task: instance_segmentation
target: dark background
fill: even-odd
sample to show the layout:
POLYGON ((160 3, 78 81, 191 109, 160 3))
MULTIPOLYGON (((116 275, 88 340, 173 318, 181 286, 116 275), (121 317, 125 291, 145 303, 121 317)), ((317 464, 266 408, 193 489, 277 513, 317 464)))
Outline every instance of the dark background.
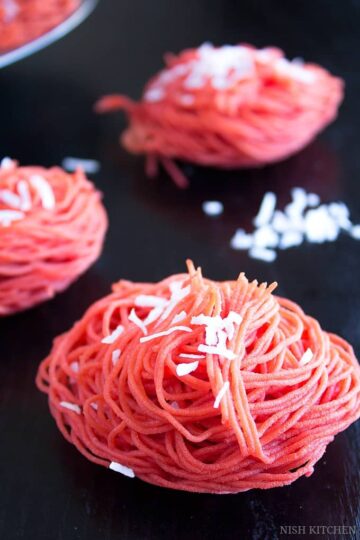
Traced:
POLYGON ((249 227, 265 190, 274 189, 282 205, 287 203, 292 186, 302 186, 318 193, 324 201, 343 200, 350 206, 353 222, 360 222, 360 205, 358 119, 360 115, 359 26, 360 2, 356 0, 271 0, 190 0, 102 0, 93 15, 69 36, 45 50, 0 72, 0 155, 10 155, 24 164, 58 165, 66 155, 94 158, 101 162, 101 171, 93 179, 102 191, 111 221, 102 259, 62 295, 30 311, 0 321, 0 539, 83 539, 266 539, 287 538, 280 534, 280 525, 357 525, 360 532, 359 498, 360 426, 353 426, 334 440, 310 479, 299 479, 293 486, 267 491, 253 491, 233 496, 198 495, 170 491, 128 479, 89 462, 61 437, 48 411, 46 399, 33 385, 37 366, 49 350, 53 337, 70 327, 91 302, 108 292, 111 283, 121 278, 150 281, 184 270, 185 258, 190 257, 203 268, 206 275, 216 279, 231 279, 244 270, 250 278, 279 282, 279 293, 301 303, 306 312, 318 318, 325 329, 344 335, 360 354, 360 284, 358 272, 360 258, 358 243, 344 237, 335 244, 302 246, 281 253, 272 265, 249 259, 246 253, 231 251, 229 241, 237 227, 249 227), (118 135, 126 124, 122 115, 99 117, 92 113, 92 105, 101 94, 119 91, 137 98, 146 79, 162 66, 162 53, 200 44, 208 39, 216 44, 250 42, 257 46, 278 45, 291 57, 300 56, 319 63, 346 80, 346 99, 337 122, 301 153, 282 163, 262 170, 223 172, 198 168, 185 170, 191 176, 191 188, 185 192, 178 191, 164 174, 152 182, 144 176, 142 159, 126 154, 118 145, 118 135), (223 201, 225 213, 216 219, 203 215, 200 204, 209 198, 223 201))

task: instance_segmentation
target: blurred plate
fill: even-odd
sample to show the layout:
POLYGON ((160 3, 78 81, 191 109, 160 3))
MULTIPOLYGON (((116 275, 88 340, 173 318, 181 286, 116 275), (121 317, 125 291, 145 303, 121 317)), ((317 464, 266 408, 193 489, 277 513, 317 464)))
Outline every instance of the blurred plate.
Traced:
POLYGON ((44 48, 63 37, 75 28, 86 19, 88 15, 92 12, 99 0, 84 0, 79 8, 63 22, 54 28, 38 38, 24 45, 3 54, 0 54, 0 69, 30 55, 44 48))

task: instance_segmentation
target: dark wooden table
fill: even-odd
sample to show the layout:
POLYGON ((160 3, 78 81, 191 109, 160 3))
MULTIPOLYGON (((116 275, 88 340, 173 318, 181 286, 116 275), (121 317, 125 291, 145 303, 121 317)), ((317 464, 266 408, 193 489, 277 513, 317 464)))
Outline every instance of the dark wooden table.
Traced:
MULTIPOLYGON (((360 115, 359 24, 360 6, 359 1, 317 0, 312 2, 280 0, 191 0, 102 0, 92 17, 62 41, 33 56, 0 72, 0 154, 14 156, 25 164, 57 165, 67 154, 98 159, 103 166, 94 179, 103 192, 111 221, 103 256, 96 265, 65 293, 33 310, 0 321, 0 501, 0 537, 5 540, 217 539, 268 539, 301 537, 281 533, 281 525, 307 526, 304 538, 311 537, 310 525, 356 526, 360 537, 359 491, 360 429, 355 425, 335 439, 310 479, 300 479, 292 486, 270 491, 254 491, 234 496, 200 495, 169 491, 131 480, 90 463, 61 437, 48 411, 46 400, 35 388, 34 379, 39 361, 47 354, 54 336, 69 328, 91 302, 108 292, 111 283, 122 277, 149 282, 184 269, 185 258, 190 257, 213 279, 233 279, 241 269, 251 278, 279 282, 279 293, 300 302, 306 311, 319 319, 325 328, 345 336, 360 354, 360 314, 359 244, 344 237, 334 245, 306 245, 282 253, 272 265, 249 259, 246 253, 231 251, 228 242, 237 227, 248 226, 266 189, 275 190, 282 204, 288 202, 290 187, 303 186, 318 193, 324 201, 343 200, 350 206, 354 222, 360 222, 360 154, 358 120, 360 115), (191 173, 191 189, 180 193, 164 175, 151 182, 143 175, 143 160, 126 154, 117 144, 118 133, 126 125, 123 116, 98 117, 91 112, 94 101, 105 92, 121 91, 137 98, 146 79, 161 66, 162 53, 200 44, 208 39, 217 44, 245 41, 261 46, 277 44, 291 57, 298 56, 320 63, 346 80, 346 99, 337 122, 303 152, 281 164, 256 171, 219 172, 197 168, 191 173), (201 203, 208 198, 222 200, 226 212, 214 220, 202 214, 201 203)), ((320 538, 353 538, 357 535, 330 534, 330 530, 320 538)))

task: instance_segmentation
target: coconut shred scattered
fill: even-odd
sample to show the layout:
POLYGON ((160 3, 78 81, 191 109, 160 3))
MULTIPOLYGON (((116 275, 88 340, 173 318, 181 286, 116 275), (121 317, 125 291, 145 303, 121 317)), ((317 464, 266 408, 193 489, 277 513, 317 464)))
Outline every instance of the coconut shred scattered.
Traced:
POLYGON ((22 209, 22 202, 20 196, 7 189, 5 189, 0 191, 0 202, 9 207, 15 208, 22 209))
POLYGON ((11 225, 14 221, 19 221, 23 219, 24 219, 25 215, 23 212, 12 210, 0 210, 0 225, 7 227, 11 225))
POLYGON ((0 168, 4 170, 9 170, 13 169, 16 165, 16 162, 9 157, 4 157, 0 162, 0 168))
POLYGON ((19 203, 19 207, 22 211, 26 212, 30 210, 32 205, 30 192, 29 189, 27 182, 23 180, 22 180, 18 182, 17 187, 19 203))
POLYGON ((306 365, 312 360, 314 356, 312 351, 309 347, 302 356, 299 362, 300 365, 302 366, 306 365))
POLYGON ((199 365, 199 361, 193 361, 195 362, 185 363, 181 363, 177 365, 176 370, 176 374, 181 377, 189 374, 193 372, 197 369, 199 365))
POLYGON ((46 179, 39 175, 32 175, 30 178, 30 183, 33 188, 37 191, 41 201, 43 208, 49 210, 53 209, 55 206, 55 199, 53 191, 46 179))
POLYGON ((182 321, 187 318, 187 314, 184 310, 179 313, 175 315, 172 321, 172 324, 175 324, 182 321))
POLYGON ((179 357, 182 358, 198 359, 202 359, 206 358, 206 356, 201 354, 192 354, 183 353, 179 354, 179 357))
POLYGON ((210 43, 205 43, 196 50, 195 57, 190 61, 176 64, 161 71, 146 91, 144 95, 144 101, 155 103, 165 99, 168 85, 180 79, 183 92, 177 96, 179 103, 185 106, 191 106, 194 102, 194 97, 192 93, 208 85, 218 91, 227 90, 240 82, 256 75, 256 64, 266 65, 272 70, 274 77, 290 79, 306 84, 312 84, 317 76, 297 59, 290 61, 277 55, 269 48, 256 50, 242 45, 226 45, 219 47, 215 47, 210 43))
POLYGON ((115 349, 112 353, 111 358, 113 366, 115 366, 120 358, 121 352, 119 349, 115 349))
POLYGON ((272 263, 277 257, 277 250, 284 250, 301 245, 305 241, 318 244, 336 241, 342 231, 355 239, 360 240, 360 225, 351 224, 349 208, 342 202, 334 202, 327 204, 322 204, 319 196, 314 193, 309 193, 299 186, 291 190, 292 201, 282 210, 276 208, 277 200, 276 195, 271 192, 265 193, 258 212, 253 221, 254 229, 251 234, 242 229, 238 229, 235 233, 230 242, 231 247, 236 250, 247 250, 250 257, 272 263))
POLYGON ((136 476, 135 475, 134 471, 130 468, 123 465, 117 462, 111 462, 109 465, 109 469, 121 474, 130 478, 134 478, 136 476))
POLYGON ((100 164, 97 160, 89 159, 85 159, 73 157, 65 157, 62 162, 62 167, 69 172, 73 172, 79 169, 88 174, 96 174, 100 169, 100 164))
POLYGON ((72 403, 64 401, 60 401, 60 406, 73 412, 80 415, 81 413, 81 409, 79 405, 72 403))
POLYGON ((123 332, 124 331, 124 327, 122 325, 118 325, 116 329, 107 336, 102 339, 101 342, 104 344, 113 344, 119 337, 123 332))
POLYGON ((219 201, 213 200, 215 201, 206 201, 202 204, 202 208, 204 213, 209 216, 215 217, 220 215, 223 213, 224 209, 223 204, 219 201))
POLYGON ((214 408, 218 408, 227 391, 229 390, 230 384, 228 380, 227 382, 225 382, 223 386, 217 395, 213 406, 214 408))

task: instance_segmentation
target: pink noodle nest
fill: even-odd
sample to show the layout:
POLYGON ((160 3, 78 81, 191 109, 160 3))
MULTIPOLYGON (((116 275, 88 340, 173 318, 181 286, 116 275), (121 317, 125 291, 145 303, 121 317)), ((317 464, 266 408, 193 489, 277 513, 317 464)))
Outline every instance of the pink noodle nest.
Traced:
POLYGON ((47 169, 40 167, 18 167, 15 162, 9 161, 0 170, 0 316, 8 315, 31 307, 54 296, 58 292, 66 288, 93 264, 100 255, 108 223, 106 212, 101 201, 101 195, 80 169, 71 175, 57 167, 47 169))
POLYGON ((197 49, 184 50, 178 56, 165 55, 166 67, 149 81, 139 102, 135 102, 124 96, 114 95, 106 96, 97 103, 97 109, 100 113, 123 108, 129 117, 129 126, 122 136, 122 143, 127 150, 133 153, 147 155, 149 175, 157 173, 156 163, 160 161, 180 187, 185 187, 186 181, 172 161, 178 159, 197 164, 225 168, 257 167, 284 159, 303 148, 327 125, 335 119, 339 105, 343 98, 343 81, 316 64, 304 63, 300 60, 287 61, 281 50, 273 47, 257 49, 249 45, 215 47, 206 44, 197 49))

